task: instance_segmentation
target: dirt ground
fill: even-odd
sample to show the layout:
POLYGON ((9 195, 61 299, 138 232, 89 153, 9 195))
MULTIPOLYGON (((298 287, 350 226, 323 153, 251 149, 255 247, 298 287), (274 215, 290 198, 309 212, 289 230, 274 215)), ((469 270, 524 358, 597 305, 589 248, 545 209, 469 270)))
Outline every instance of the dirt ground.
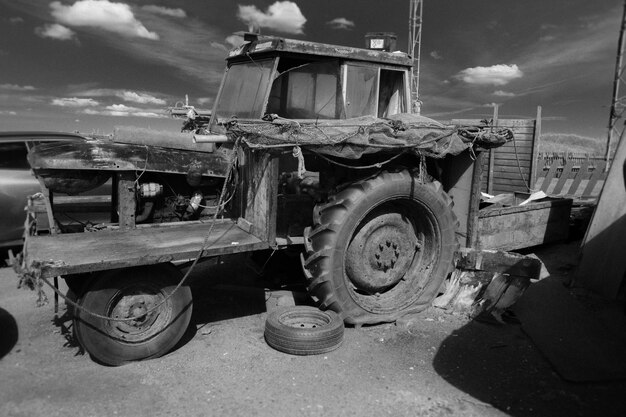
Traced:
MULTIPOLYGON (((35 308, 35 293, 16 289, 17 278, 11 269, 0 268, 0 416, 238 416, 539 416, 626 416, 626 381, 585 384, 568 383, 560 378, 518 325, 499 326, 476 322, 432 308, 416 316, 410 326, 389 324, 360 328, 347 328, 343 345, 337 350, 324 355, 305 357, 287 355, 273 350, 263 340, 263 331, 266 309, 264 287, 275 285, 276 275, 261 279, 244 266, 241 257, 234 257, 221 265, 200 267, 193 277, 194 313, 191 327, 180 344, 169 354, 161 358, 115 368, 98 365, 79 349, 71 335, 71 323, 62 304, 59 314, 54 314, 53 303, 43 308, 35 308)), ((536 253, 543 259, 551 273, 566 279, 575 261, 576 242, 540 249, 536 253)), ((282 273, 289 273, 297 289, 299 271, 283 266, 282 273)))

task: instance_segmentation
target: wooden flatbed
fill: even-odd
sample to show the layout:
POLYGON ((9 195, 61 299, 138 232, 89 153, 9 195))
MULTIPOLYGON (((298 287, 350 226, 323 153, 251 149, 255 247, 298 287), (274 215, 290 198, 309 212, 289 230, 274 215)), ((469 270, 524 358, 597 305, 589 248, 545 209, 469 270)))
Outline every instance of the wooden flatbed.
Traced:
POLYGON ((234 220, 227 219, 216 221, 211 231, 211 221, 203 222, 175 223, 152 225, 124 230, 104 230, 96 232, 73 233, 31 237, 26 240, 25 249, 29 259, 36 260, 37 266, 41 271, 41 276, 46 278, 64 275, 183 260, 195 258, 200 250, 207 235, 211 233, 202 256, 207 257, 268 248, 268 244, 251 234, 239 228, 234 220))

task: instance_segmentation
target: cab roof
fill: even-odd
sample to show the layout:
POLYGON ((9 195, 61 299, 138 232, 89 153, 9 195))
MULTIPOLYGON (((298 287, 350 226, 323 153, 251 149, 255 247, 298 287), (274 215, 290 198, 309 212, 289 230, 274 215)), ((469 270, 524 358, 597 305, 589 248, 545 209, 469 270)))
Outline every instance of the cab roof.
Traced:
POLYGON ((413 66, 413 59, 407 54, 403 52, 390 52, 342 46, 275 37, 267 36, 259 36, 230 51, 227 61, 234 61, 241 57, 275 53, 286 53, 300 55, 340 58, 360 61, 371 62, 408 67, 413 66))

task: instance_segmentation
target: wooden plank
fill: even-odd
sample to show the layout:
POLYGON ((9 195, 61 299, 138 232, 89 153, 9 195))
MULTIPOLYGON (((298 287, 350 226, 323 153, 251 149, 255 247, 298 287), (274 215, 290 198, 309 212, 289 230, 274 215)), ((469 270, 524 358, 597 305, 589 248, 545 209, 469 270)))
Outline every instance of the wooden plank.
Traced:
POLYGON ((583 179, 587 179, 590 175, 588 171, 589 162, 588 160, 583 163, 573 181, 569 189, 566 194, 569 195, 577 195, 577 191, 583 179))
POLYGON ((605 177, 605 173, 606 161, 600 161, 596 166, 593 172, 587 185, 582 194, 583 195, 591 195, 596 185, 599 180, 605 177))
POLYGON ((118 172, 111 172, 112 180, 111 197, 110 218, 112 223, 117 223, 119 219, 117 207, 118 207, 118 198, 119 194, 118 185, 118 172))
POLYGON ((478 230, 478 223, 480 199, 480 191, 482 175, 482 161, 484 157, 485 153, 479 153, 473 166, 471 190, 468 217, 467 221, 468 225, 467 227, 466 246, 469 247, 474 248, 478 247, 478 241, 479 237, 478 230))
MULTIPOLYGON (((498 127, 530 127, 534 126, 534 120, 530 119, 500 119, 498 123, 498 127)), ((454 119, 451 121, 453 124, 464 125, 469 125, 473 126, 481 124, 481 119, 454 119)))
POLYGON ((494 183, 498 183, 502 184, 504 180, 518 180, 522 182, 522 183, 526 183, 526 178, 521 174, 519 172, 516 168, 513 172, 509 172, 499 171, 497 173, 497 177, 494 181, 494 183))
POLYGON ((625 136, 626 130, 622 132, 607 178, 604 183, 597 205, 583 242, 582 258, 575 276, 575 284, 596 292, 605 297, 613 299, 617 298, 626 270, 626 257, 623 253, 624 247, 624 236, 626 236, 626 182, 624 176, 624 165, 626 161, 626 141, 625 136))
POLYGON ((457 262, 457 268, 466 270, 494 272, 537 279, 541 270, 541 262, 539 259, 518 254, 492 250, 481 250, 470 248, 465 248, 459 251, 460 256, 457 262))
MULTIPOLYGON (((488 171, 487 194, 493 194, 494 168, 495 149, 489 149, 489 156, 488 171)), ((495 103, 493 113, 493 125, 497 127, 498 125, 498 115, 499 105, 495 103)))
POLYGON ((213 153, 173 149, 158 147, 116 143, 104 141, 80 141, 76 142, 59 142, 36 145, 28 155, 29 163, 34 170, 43 169, 105 170, 110 171, 151 171, 169 173, 187 174, 190 166, 198 167, 202 175, 221 177, 225 177, 232 158, 232 150, 227 146, 223 146, 217 151, 213 153))
MULTIPOLYGON (((525 134, 521 134, 517 133, 517 135, 514 131, 514 137, 515 143, 523 145, 530 144, 532 143, 533 136, 531 133, 525 134)), ((511 142, 507 142, 507 145, 512 145, 513 141, 509 141, 511 142)))
POLYGON ((247 192, 244 219, 251 223, 251 233, 263 241, 274 242, 276 235, 277 190, 278 182, 278 156, 265 152, 260 152, 249 150, 246 153, 246 173, 247 181, 246 188, 247 192))
MULTIPOLYGON (((500 185, 515 184, 515 185, 524 184, 524 180, 518 175, 511 175, 512 178, 506 178, 502 177, 498 178, 495 179, 495 183, 496 185, 500 185)), ((517 190, 511 190, 511 192, 515 191, 519 191, 517 190)), ((525 188, 523 191, 527 191, 525 188)))
POLYGON ((46 187, 42 178, 36 175, 36 177, 40 185, 40 189, 43 196, 44 203, 46 211, 47 218, 49 226, 49 230, 51 234, 55 234, 59 232, 58 228, 54 219, 53 208, 53 193, 46 187))
POLYGON ((497 159, 502 160, 512 160, 514 161, 519 159, 521 161, 529 161, 533 159, 532 155, 529 153, 521 153, 523 154, 512 152, 506 152, 502 151, 497 153, 497 159))
POLYGON ((532 141, 533 137, 533 134, 534 130, 530 128, 526 129, 522 129, 524 130, 516 129, 512 129, 514 136, 517 141, 532 141))
POLYGON ((490 151, 489 149, 487 168, 487 193, 489 194, 493 194, 494 169, 494 151, 492 148, 490 151))
POLYGON ((473 191, 472 184, 474 170, 482 152, 477 155, 477 159, 473 158, 470 152, 464 152, 456 156, 446 158, 442 161, 442 183, 446 192, 454 202, 452 209, 458 220, 459 224, 456 235, 458 241, 461 246, 466 244, 469 225, 469 216, 474 200, 479 200, 480 194, 473 191))
MULTIPOLYGON (((496 172, 499 177, 500 172, 501 173, 506 174, 515 174, 519 176, 520 175, 520 171, 521 169, 521 173, 525 176, 530 173, 530 169, 527 167, 521 166, 523 167, 519 167, 516 165, 512 166, 500 165, 496 164, 495 169, 496 172)), ((506 178, 508 177, 504 177, 502 178, 506 178)))
POLYGON ((530 154, 532 151, 532 146, 531 142, 526 142, 520 143, 516 142, 515 144, 511 141, 496 149, 502 152, 511 152, 520 154, 521 153, 526 153, 530 154))
MULTIPOLYGON (((179 225, 167 227, 148 227, 125 230, 107 230, 96 232, 61 234, 53 236, 31 236, 26 242, 28 257, 31 264, 41 262, 42 276, 47 277, 104 270, 141 265, 147 265, 196 258, 211 227, 210 222, 188 224, 182 221, 179 225)), ((217 222, 212 230, 208 245, 202 256, 206 257, 266 248, 268 244, 238 228, 233 220, 217 222)))
POLYGON ((553 179, 555 178, 557 170, 560 164, 560 161, 555 160, 550 167, 544 178, 544 180, 541 187, 541 191, 547 192, 548 188, 550 185, 553 179))
POLYGON ((514 250, 566 239, 569 231, 569 217, 572 199, 567 199, 563 205, 556 201, 553 206, 536 208, 532 207, 528 210, 517 211, 525 207, 512 207, 499 210, 499 215, 483 217, 482 213, 479 220, 480 230, 480 248, 507 250, 514 250))
POLYGON ((131 229, 135 227, 136 199, 135 180, 135 176, 134 172, 124 172, 118 174, 118 202, 119 224, 121 229, 131 229))
POLYGON ((507 171, 514 172, 519 172, 519 167, 523 170, 529 170, 530 168, 529 164, 522 161, 500 160, 496 160, 495 165, 495 169, 507 172, 507 171))
POLYGON ((572 160, 568 160, 555 187, 554 188, 551 192, 551 194, 558 195, 560 194, 566 182, 569 178, 570 174, 571 174, 574 163, 572 160))
MULTIPOLYGON (((542 107, 538 105, 537 110, 535 126, 533 138, 533 147, 531 153, 532 157, 533 156, 537 155, 541 136, 542 120, 542 107)), ((538 167, 538 163, 537 158, 531 157, 530 164, 531 162, 531 173, 529 179, 529 188, 533 188, 533 185, 536 183, 538 167)))

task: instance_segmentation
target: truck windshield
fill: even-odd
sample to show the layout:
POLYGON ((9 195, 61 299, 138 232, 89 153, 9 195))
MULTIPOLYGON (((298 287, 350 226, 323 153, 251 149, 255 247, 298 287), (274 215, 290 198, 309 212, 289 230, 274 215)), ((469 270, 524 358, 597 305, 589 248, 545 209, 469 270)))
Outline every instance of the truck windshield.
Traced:
POLYGON ((270 78, 274 62, 274 59, 269 60, 251 61, 232 65, 226 74, 216 110, 217 117, 221 119, 228 119, 234 117, 247 119, 258 118, 262 117, 265 96, 270 84, 270 78))

